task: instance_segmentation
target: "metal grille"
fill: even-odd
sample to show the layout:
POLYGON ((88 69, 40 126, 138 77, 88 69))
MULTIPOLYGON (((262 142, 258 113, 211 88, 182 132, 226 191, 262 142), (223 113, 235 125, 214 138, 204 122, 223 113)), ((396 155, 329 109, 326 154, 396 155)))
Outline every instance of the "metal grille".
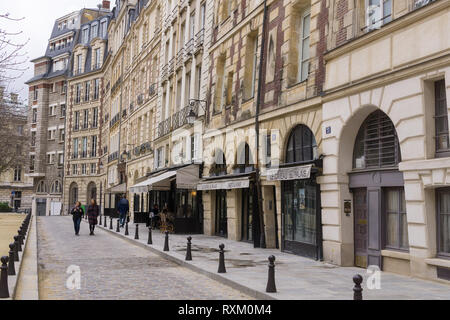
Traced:
POLYGON ((378 110, 373 113, 366 119, 359 132, 355 146, 355 163, 357 163, 358 159, 363 159, 363 163, 355 166, 359 168, 376 168, 396 166, 400 161, 400 153, 397 135, 393 123, 386 114, 378 110))

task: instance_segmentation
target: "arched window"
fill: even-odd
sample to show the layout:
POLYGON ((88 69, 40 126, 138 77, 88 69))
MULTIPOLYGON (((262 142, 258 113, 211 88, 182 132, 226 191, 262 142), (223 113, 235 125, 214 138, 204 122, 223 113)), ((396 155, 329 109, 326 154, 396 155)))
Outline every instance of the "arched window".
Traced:
POLYGON ((78 185, 76 183, 72 183, 70 187, 69 195, 69 199, 70 205, 74 205, 77 200, 78 202, 78 185))
POLYGON ((37 186, 36 192, 39 193, 47 193, 47 187, 45 183, 45 181, 40 181, 37 186))
POLYGON ((318 149, 316 141, 313 133, 307 126, 303 125, 298 125, 292 131, 288 141, 286 153, 286 163, 296 163, 315 160, 318 159, 318 149))
POLYGON ((60 181, 59 180, 55 180, 57 181, 54 181, 51 187, 51 193, 53 194, 57 194, 62 193, 62 186, 60 181))
POLYGON ((399 144, 395 128, 391 120, 384 112, 377 110, 368 116, 362 125, 358 133, 355 143, 353 157, 353 169, 360 169, 379 168, 388 167, 396 167, 401 160, 399 144))

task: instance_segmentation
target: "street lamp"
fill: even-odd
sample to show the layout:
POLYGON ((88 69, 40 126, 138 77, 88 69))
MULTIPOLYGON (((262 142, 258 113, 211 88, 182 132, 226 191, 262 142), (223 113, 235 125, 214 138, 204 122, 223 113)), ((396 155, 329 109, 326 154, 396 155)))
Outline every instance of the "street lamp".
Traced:
POLYGON ((198 114, 194 111, 194 107, 195 109, 196 105, 200 105, 205 113, 206 111, 206 107, 207 101, 201 100, 191 99, 189 103, 189 104, 191 108, 189 114, 188 114, 186 119, 188 124, 193 125, 197 119, 198 118, 198 114))

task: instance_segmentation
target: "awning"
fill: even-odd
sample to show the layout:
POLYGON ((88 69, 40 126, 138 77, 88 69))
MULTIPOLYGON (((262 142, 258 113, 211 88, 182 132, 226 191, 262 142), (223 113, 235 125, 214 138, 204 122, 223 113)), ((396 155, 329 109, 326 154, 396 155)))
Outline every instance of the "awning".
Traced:
POLYGON ((203 181, 198 184, 197 189, 197 190, 201 191, 216 190, 223 190, 240 189, 249 188, 250 184, 250 177, 243 177, 245 178, 226 179, 222 180, 210 181, 203 181))
POLYGON ((312 165, 308 165, 304 166, 301 166, 281 168, 271 169, 267 170, 265 174, 267 178, 267 181, 280 181, 297 180, 308 179, 311 177, 311 173, 312 165))
POLYGON ((176 171, 169 171, 164 173, 150 178, 130 188, 130 192, 133 193, 143 193, 147 192, 151 190, 170 190, 170 178, 174 177, 177 173, 176 171))
POLYGON ((120 194, 125 193, 127 192, 126 188, 126 184, 124 183, 120 185, 118 185, 107 190, 106 193, 115 194, 120 194))
POLYGON ((184 189, 193 190, 197 189, 197 186, 199 182, 199 170, 200 170, 198 165, 190 165, 185 167, 178 170, 177 171, 177 176, 176 180, 177 188, 180 189, 184 189))

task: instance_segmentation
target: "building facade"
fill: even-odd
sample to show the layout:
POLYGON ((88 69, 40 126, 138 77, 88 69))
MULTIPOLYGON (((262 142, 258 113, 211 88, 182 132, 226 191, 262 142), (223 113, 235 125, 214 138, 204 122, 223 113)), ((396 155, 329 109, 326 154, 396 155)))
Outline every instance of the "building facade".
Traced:
POLYGON ((84 205, 88 205, 93 198, 98 204, 102 205, 101 194, 104 186, 100 174, 101 158, 102 152, 101 145, 101 134, 103 126, 104 97, 105 93, 104 63, 108 56, 108 47, 107 36, 110 14, 102 15, 80 26, 80 32, 72 52, 73 62, 67 83, 68 91, 65 150, 64 203, 67 214, 78 200, 84 205))
MULTIPOLYGON (((30 110, 28 116, 33 143, 30 150, 30 170, 27 176, 32 178, 34 188, 32 209, 38 215, 58 215, 64 212, 63 203, 63 192, 65 140, 66 124, 67 94, 68 90, 67 83, 68 74, 73 62, 72 52, 80 34, 80 26, 108 12, 107 8, 100 7, 100 9, 84 9, 69 14, 56 20, 47 47, 45 55, 33 60, 34 66, 34 77, 28 81, 30 110)), ((104 0, 104 6, 108 6, 109 2, 104 0)))
POLYGON ((323 108, 323 132, 324 172, 321 178, 324 254, 326 260, 341 265, 366 267, 374 264, 383 270, 436 280, 449 279, 449 239, 450 233, 447 207, 448 187, 448 101, 450 97, 450 61, 449 57, 450 37, 447 31, 450 18, 450 1, 383 1, 382 7, 367 7, 371 3, 344 1, 330 2, 327 10, 335 28, 329 28, 327 43, 325 92, 323 108))
POLYGON ((18 154, 12 157, 14 164, 0 174, 0 203, 6 203, 9 207, 15 211, 22 211, 31 210, 33 189, 33 184, 32 179, 26 176, 29 143, 27 125, 27 107, 18 100, 18 95, 14 93, 7 94, 4 87, 0 85, 0 125, 3 126, 2 130, 2 134, 9 133, 3 137, 2 142, 7 142, 2 146, 11 153, 17 150, 18 154), (9 139, 9 143, 4 140, 9 139))

